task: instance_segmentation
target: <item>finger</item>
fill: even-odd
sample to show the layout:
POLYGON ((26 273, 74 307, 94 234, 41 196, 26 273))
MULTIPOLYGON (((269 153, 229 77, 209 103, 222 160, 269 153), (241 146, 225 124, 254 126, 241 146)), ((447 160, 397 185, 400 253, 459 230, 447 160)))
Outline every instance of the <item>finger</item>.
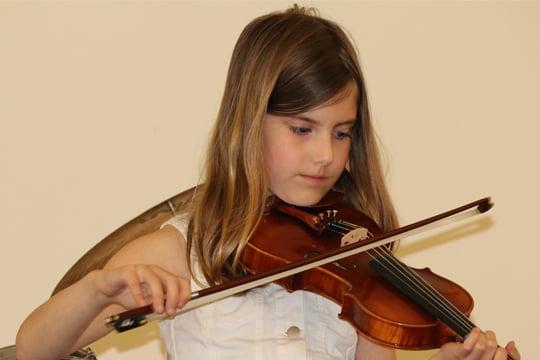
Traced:
POLYGON ((520 360, 521 358, 521 356, 516 346, 514 341, 510 341, 506 346, 505 348, 509 355, 510 354, 514 360, 520 360))
POLYGON ((493 359, 498 347, 495 333, 491 330, 487 330, 481 337, 482 340, 478 342, 484 346, 479 348, 479 354, 481 354, 481 359, 488 360, 493 359))
POLYGON ((152 301, 154 312, 158 313, 162 313, 164 310, 164 292, 162 283, 160 278, 154 273, 150 267, 137 267, 137 274, 138 272, 140 282, 146 284, 150 289, 152 301))
POLYGON ((495 356, 492 358, 495 360, 506 360, 508 355, 508 352, 503 348, 499 347, 496 351, 495 356))
POLYGON ((180 295, 179 302, 177 308, 182 308, 191 298, 191 283, 190 279, 182 278, 184 277, 179 277, 178 280, 180 288, 180 295))
POLYGON ((174 304, 175 308, 175 312, 179 309, 181 309, 191 298, 191 284, 190 280, 187 279, 182 277, 175 277, 175 281, 177 286, 178 286, 178 295, 177 302, 174 304))
POLYGON ((479 329, 477 328, 473 328, 473 329, 467 336, 463 344, 464 355, 468 354, 472 352, 478 340, 481 333, 479 329))
POLYGON ((473 359, 471 355, 478 341, 481 331, 477 328, 473 328, 470 333, 466 337, 464 343, 447 343, 442 346, 440 350, 441 352, 441 359, 450 360, 473 359))
POLYGON ((166 289, 166 301, 165 306, 167 314, 170 316, 174 315, 178 306, 180 294, 180 287, 176 277, 171 275, 166 275, 162 280, 166 289))
POLYGON ((443 359, 448 360, 456 360, 461 359, 464 357, 463 352, 464 352, 463 345, 462 343, 454 343, 450 342, 443 345, 440 350, 443 359))
POLYGON ((123 275, 129 290, 136 305, 141 307, 147 305, 147 302, 144 296, 140 281, 138 276, 135 272, 130 269, 126 269, 123 275))
POLYGON ((479 329, 475 328, 468 336, 465 342, 467 342, 472 336, 474 337, 468 345, 471 346, 472 344, 472 348, 466 347, 464 345, 464 350, 468 350, 470 352, 462 358, 469 360, 484 360, 484 357, 483 357, 486 344, 486 340, 485 336, 479 329))
POLYGON ((186 290, 185 279, 180 278, 158 267, 153 269, 160 278, 162 283, 166 290, 166 301, 165 305, 166 311, 171 316, 175 314, 178 308, 180 308, 181 304, 183 305, 182 301, 185 301, 186 296, 190 296, 185 294, 186 290))

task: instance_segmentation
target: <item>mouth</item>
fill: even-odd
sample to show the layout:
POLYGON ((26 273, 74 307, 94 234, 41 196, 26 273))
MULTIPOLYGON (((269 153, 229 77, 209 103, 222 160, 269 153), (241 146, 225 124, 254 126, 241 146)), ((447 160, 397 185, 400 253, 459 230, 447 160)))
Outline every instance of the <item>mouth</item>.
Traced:
POLYGON ((320 176, 302 175, 301 175, 304 179, 311 183, 315 184, 319 184, 325 181, 326 179, 326 177, 320 176))

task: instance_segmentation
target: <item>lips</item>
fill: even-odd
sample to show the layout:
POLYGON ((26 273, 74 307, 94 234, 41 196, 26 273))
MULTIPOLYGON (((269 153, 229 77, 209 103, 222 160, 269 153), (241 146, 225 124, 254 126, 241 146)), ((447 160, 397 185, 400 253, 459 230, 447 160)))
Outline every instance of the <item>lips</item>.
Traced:
POLYGON ((302 175, 302 177, 306 180, 311 183, 318 184, 324 182, 326 179, 326 177, 320 176, 302 175))

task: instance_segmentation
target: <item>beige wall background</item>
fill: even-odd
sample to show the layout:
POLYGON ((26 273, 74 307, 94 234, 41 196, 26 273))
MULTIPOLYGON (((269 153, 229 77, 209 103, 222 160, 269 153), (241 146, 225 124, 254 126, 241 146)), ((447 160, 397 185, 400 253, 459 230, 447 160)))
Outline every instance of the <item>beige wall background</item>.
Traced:
MULTIPOLYGON (((47 299, 54 286, 77 259, 110 232, 155 204, 197 183, 202 151, 220 100, 230 55, 240 31, 253 17, 284 8, 290 3, 218 2, 1 2, 0 7, 0 219, 0 281, 2 285, 0 347, 12 344, 19 324, 31 310, 47 299)), ((317 6, 323 15, 341 23, 355 38, 365 74, 376 128, 383 144, 389 185, 403 224, 491 195, 496 206, 488 215, 432 234, 402 242, 399 254, 410 265, 428 268, 466 287, 477 303, 472 318, 480 327, 496 329, 501 344, 515 338, 525 359, 540 359, 539 266, 539 196, 538 101, 539 67, 538 2, 446 2, 377 1, 369 2, 305 2, 317 6)), ((126 334, 109 336, 93 345, 100 359, 165 358, 155 324, 126 334)), ((426 359, 428 354, 424 352, 401 352, 400 359, 426 359)))

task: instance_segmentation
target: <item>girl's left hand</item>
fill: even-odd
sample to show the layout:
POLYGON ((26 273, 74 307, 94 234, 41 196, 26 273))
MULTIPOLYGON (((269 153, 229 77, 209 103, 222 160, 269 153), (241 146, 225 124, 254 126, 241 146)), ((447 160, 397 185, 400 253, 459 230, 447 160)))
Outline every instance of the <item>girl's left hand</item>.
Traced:
POLYGON ((478 328, 474 328, 463 343, 448 343, 442 346, 440 350, 431 360, 506 360, 508 355, 511 355, 514 360, 521 360, 520 355, 513 341, 509 342, 504 348, 498 347, 495 333, 491 331, 481 332, 478 328))

